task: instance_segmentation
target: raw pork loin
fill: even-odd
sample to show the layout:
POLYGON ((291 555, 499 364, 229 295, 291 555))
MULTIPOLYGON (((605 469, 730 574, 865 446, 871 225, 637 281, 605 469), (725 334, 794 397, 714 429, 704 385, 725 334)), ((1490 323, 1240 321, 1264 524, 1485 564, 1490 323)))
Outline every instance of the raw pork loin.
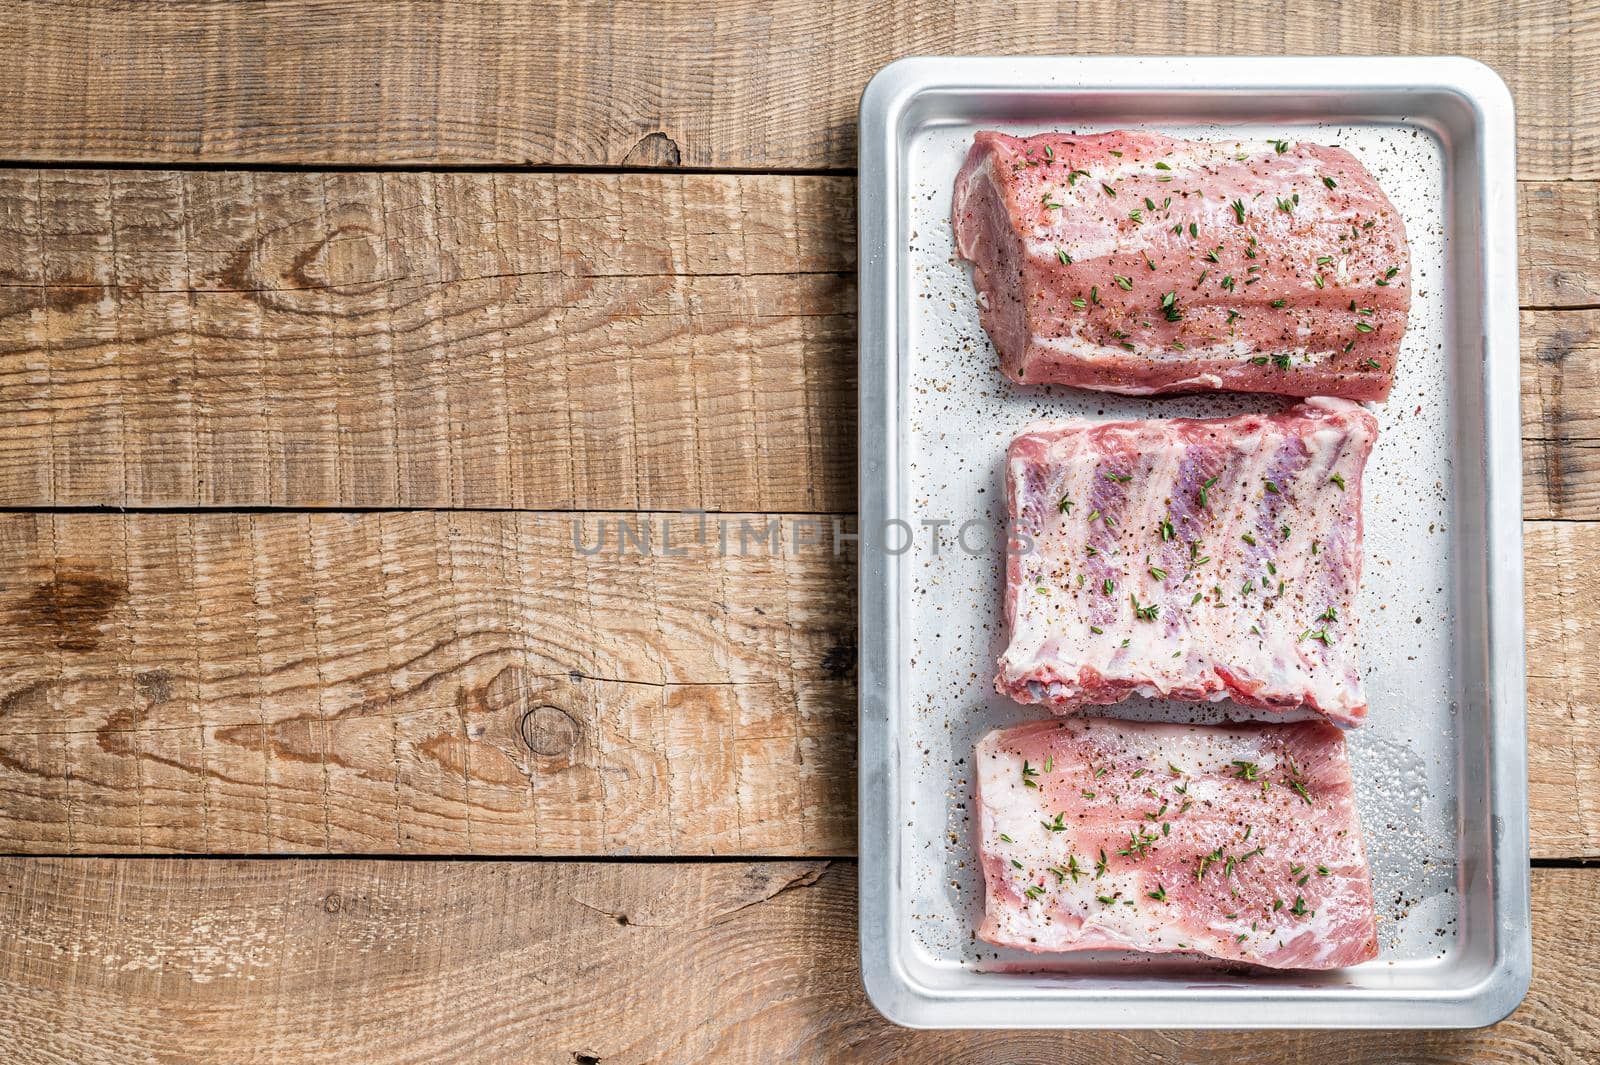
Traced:
POLYGON ((976 750, 979 848, 986 881, 986 915, 979 934, 988 943, 1034 951, 1117 949, 1151 952, 1185 951, 1280 968, 1325 969, 1358 964, 1377 955, 1374 906, 1343 738, 1338 729, 1323 722, 1205 726, 1074 718, 1036 723, 989 734, 976 750))
POLYGON ((1082 136, 1051 133, 1027 138, 979 132, 953 190, 953 220, 957 252, 973 264, 983 323, 999 352, 1004 373, 1020 383, 1056 383, 1131 394, 1217 389, 1372 400, 1388 396, 1411 298, 1410 258, 1403 221, 1372 176, 1343 149, 1301 143, 1184 141, 1148 133, 1122 131, 1082 136))
POLYGON ((1133 694, 1186 699, 1228 699, 1257 708, 1309 707, 1343 724, 1354 724, 1366 715, 1353 610, 1362 565, 1361 476, 1377 433, 1374 416, 1347 400, 1315 399, 1274 416, 1094 423, 1077 421, 1038 425, 1010 443, 1006 471, 1012 553, 1004 602, 1010 642, 1000 658, 996 689, 1023 703, 1043 703, 1058 712, 1117 702, 1133 694))

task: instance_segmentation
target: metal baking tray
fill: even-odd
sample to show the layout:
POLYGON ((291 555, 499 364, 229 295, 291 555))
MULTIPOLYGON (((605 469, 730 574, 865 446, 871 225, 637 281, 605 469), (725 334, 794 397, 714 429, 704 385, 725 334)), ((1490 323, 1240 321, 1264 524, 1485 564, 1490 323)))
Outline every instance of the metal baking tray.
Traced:
MULTIPOLYGON (((1034 58, 908 58, 884 68, 865 89, 860 110, 860 944, 868 996, 894 1022, 925 1027, 1468 1027, 1496 1022, 1522 999, 1530 975, 1512 99, 1489 68, 1461 58, 1034 58), (1003 528, 1002 451, 1019 427, 1038 417, 1205 416, 1277 408, 1273 397, 1203 395, 1151 400, 1007 383, 979 323, 967 268, 954 259, 948 215, 952 182, 974 131, 1100 130, 1140 126, 1186 137, 1312 140, 1346 146, 1365 162, 1406 218, 1417 287, 1393 396, 1377 408, 1381 431, 1367 478, 1365 577, 1359 599, 1370 720, 1348 736, 1379 911, 1380 957, 1362 966, 1322 974, 1266 971, 1200 959, 1097 952, 1054 958, 998 951, 974 940, 984 892, 971 836, 972 745, 988 729, 1041 716, 992 692, 1003 576, 999 547, 971 530, 1003 528), (926 521, 947 520, 936 554, 926 521), (961 522, 972 519, 967 551, 955 539, 961 522)), ((1110 714, 1215 720, 1218 707, 1129 701, 1110 714)))

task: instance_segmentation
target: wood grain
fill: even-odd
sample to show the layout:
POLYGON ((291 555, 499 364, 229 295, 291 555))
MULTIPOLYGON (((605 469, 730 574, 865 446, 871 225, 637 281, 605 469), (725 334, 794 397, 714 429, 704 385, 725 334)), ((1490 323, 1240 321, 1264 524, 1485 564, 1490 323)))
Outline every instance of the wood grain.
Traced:
MULTIPOLYGON (((837 512, 854 507, 854 244, 852 186, 845 178, 711 175, 334 174, 0 170, 0 505, 171 507, 487 507, 837 512)), ((1528 516, 1600 519, 1600 422, 1591 416, 1599 357, 1591 336, 1592 312, 1526 315, 1528 516)), ((1596 185, 1524 183, 1523 257, 1526 300, 1543 306, 1584 300, 1596 230, 1596 185)))
POLYGON ((1593 307, 1600 303, 1600 273, 1596 269, 1596 249, 1600 244, 1600 183, 1586 181, 1552 182, 1523 181, 1518 184, 1520 299, 1523 306, 1540 308, 1593 307))
MULTIPOLYGON (((301 852, 612 854, 843 854, 853 847, 854 643, 853 569, 843 560, 820 563, 754 548, 769 519, 750 519, 749 555, 737 556, 743 523, 731 521, 726 558, 714 523, 701 546, 695 518, 406 512, 372 514, 0 515, 0 852, 301 852), (619 521, 658 552, 618 554, 619 521)), ((817 533, 801 518, 772 526, 788 545, 817 533)))
MULTIPOLYGON (((1526 500, 1529 518, 1600 519, 1596 246, 1600 222, 1600 11, 1575 1, 1230 6, 1221 2, 1047 5, 640 3, 624 12, 562 0, 334 7, 314 0, 146 5, 0 0, 0 160, 353 166, 357 173, 0 170, 0 507, 379 507, 843 513, 854 503, 853 198, 848 176, 668 174, 670 168, 845 169, 854 164, 854 102, 871 71, 903 53, 1001 52, 1456 52, 1484 58, 1513 85, 1519 124, 1526 500), (629 174, 359 172, 375 165, 620 166, 629 174)), ((833 855, 853 853, 854 631, 852 564, 823 554, 588 556, 572 548, 619 515, 455 512, 354 514, 0 514, 0 851, 833 855)), ((1390 1034, 910 1033, 883 1023, 858 990, 853 864, 799 861, 690 863, 206 861, 0 859, 0 1042, 8 1062, 367 1061, 1134 1061, 1584 1062, 1599 1058, 1600 869, 1535 869, 1535 989, 1511 1020, 1487 1032, 1390 1034)), ((1600 525, 1562 520, 1527 525, 1532 846, 1541 857, 1600 856, 1593 656, 1600 525)), ((689 543, 694 519, 671 517, 677 543, 689 543)))
MULTIPOLYGON (((619 515, 406 512, 361 514, 16 514, 0 516, 0 851, 38 853, 260 852, 598 855, 603 854, 847 855, 854 852, 854 553, 832 554, 831 529, 804 517, 781 521, 781 555, 761 542, 768 518, 729 518, 727 556, 713 520, 701 545, 695 518, 646 514, 656 554, 617 554, 619 515), (662 520, 679 555, 663 555, 662 520)), ((1527 543, 1533 854, 1540 857, 1600 856, 1600 728, 1585 640, 1600 626, 1600 594, 1584 560, 1600 556, 1600 523, 1529 523, 1527 543)))
POLYGON ((304 174, 13 170, 0 173, 0 504, 167 506, 406 506, 823 511, 854 505, 853 205, 844 179, 680 175, 304 174))
POLYGON ((1530 518, 1595 519, 1600 516, 1600 310, 1570 310, 1557 313, 1522 312, 1522 398, 1524 489, 1524 516, 1530 518))
POLYGON ((1600 1055, 1600 993, 1591 977, 1600 955, 1600 870, 1534 870, 1535 979, 1527 999, 1509 1020, 1491 1029, 1454 1032, 918 1032, 892 1027, 865 1001, 857 964, 853 863, 798 862, 683 864, 82 861, 0 862, 0 1039, 14 1065, 225 1061, 388 1064, 465 1061, 631 1064, 650 1061, 1007 1063, 1058 1060, 1163 1064, 1216 1060, 1242 1065, 1327 1060, 1426 1065, 1475 1061, 1545 1065, 1591 1061, 1600 1055))
POLYGON ((1600 691, 1600 666, 1593 653, 1595 631, 1600 631, 1600 611, 1595 605, 1600 583, 1589 574, 1600 555, 1600 526, 1591 523, 1525 522, 1525 580, 1527 607, 1527 646, 1530 800, 1534 855, 1566 854, 1600 856, 1600 716, 1593 693, 1600 691))
POLYGON ((1136 19, 1111 0, 1026 5, 920 0, 866 4, 728 0, 715 6, 664 0, 629 6, 626 17, 576 0, 511 0, 469 5, 439 5, 417 0, 353 9, 300 0, 244 7, 218 0, 157 7, 103 3, 67 8, 40 0, 10 0, 0 27, 0 48, 12 60, 0 85, 0 157, 43 161, 100 160, 316 163, 450 163, 818 168, 853 164, 856 104, 868 76, 892 59, 913 54, 1286 54, 1460 53, 1483 59, 1508 79, 1519 107, 1518 163, 1525 178, 1600 178, 1600 126, 1595 85, 1600 84, 1600 18, 1580 0, 1422 2, 1400 6, 1369 0, 1330 7, 1298 0, 1243 12, 1222 0, 1167 0, 1142 6, 1136 19))

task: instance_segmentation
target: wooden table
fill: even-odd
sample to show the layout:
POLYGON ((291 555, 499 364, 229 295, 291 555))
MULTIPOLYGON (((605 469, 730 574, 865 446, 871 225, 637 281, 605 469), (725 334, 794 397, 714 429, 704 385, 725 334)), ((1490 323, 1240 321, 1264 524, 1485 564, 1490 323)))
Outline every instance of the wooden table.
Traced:
POLYGON ((1600 742, 1593 633, 1600 622, 1600 19, 1580 2, 1067 5, 726 3, 267 4, 0 3, 0 549, 0 1048, 5 1062, 882 1061, 1582 1061, 1600 1058, 1600 842, 1600 742), (1466 53, 1488 61, 1513 85, 1519 116, 1535 980, 1524 1006, 1493 1030, 1440 1034, 912 1033, 887 1026, 863 999, 855 960, 853 563, 822 550, 771 556, 581 554, 571 540, 632 514, 691 530, 687 509, 792 520, 854 509, 853 162, 855 100, 869 73, 899 54, 1093 51, 1466 53))

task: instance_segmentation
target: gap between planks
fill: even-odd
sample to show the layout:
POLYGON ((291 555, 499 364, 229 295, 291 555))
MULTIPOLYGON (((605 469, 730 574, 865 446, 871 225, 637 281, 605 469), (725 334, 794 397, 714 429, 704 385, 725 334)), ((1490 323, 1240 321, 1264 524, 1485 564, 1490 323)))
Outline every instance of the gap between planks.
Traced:
POLYGON ((1398 5, 1362 0, 1337 6, 1265 5, 1243 17, 1223 0, 1156 0, 1133 22, 1114 0, 1032 5, 924 0, 875 5, 726 0, 715 7, 657 1, 618 9, 559 0, 446 6, 403 0, 368 11, 285 0, 264 20, 225 2, 192 2, 177 8, 103 5, 68 11, 57 4, 12 0, 0 25, 0 46, 13 61, 0 85, 0 153, 13 158, 90 157, 103 161, 430 162, 842 169, 855 164, 857 101, 870 76, 896 57, 918 54, 1052 54, 1069 47, 1098 54, 1372 54, 1375 45, 1400 54, 1470 54, 1501 71, 1517 101, 1518 166, 1523 177, 1600 177, 1600 143, 1588 88, 1600 67, 1595 16, 1574 0, 1539 0, 1508 7, 1496 0, 1398 5))
MULTIPOLYGON (((292 861, 400 863, 510 863, 514 864, 579 863, 602 865, 723 864, 755 864, 773 862, 855 862, 860 856, 854 852, 835 854, 660 854, 618 855, 610 854, 530 855, 513 853, 407 854, 325 852, 169 853, 85 852, 58 854, 0 851, 0 861, 174 861, 193 862, 292 861)), ((1600 870, 1600 858, 1560 858, 1530 857, 1529 868, 1552 870, 1600 870)))

